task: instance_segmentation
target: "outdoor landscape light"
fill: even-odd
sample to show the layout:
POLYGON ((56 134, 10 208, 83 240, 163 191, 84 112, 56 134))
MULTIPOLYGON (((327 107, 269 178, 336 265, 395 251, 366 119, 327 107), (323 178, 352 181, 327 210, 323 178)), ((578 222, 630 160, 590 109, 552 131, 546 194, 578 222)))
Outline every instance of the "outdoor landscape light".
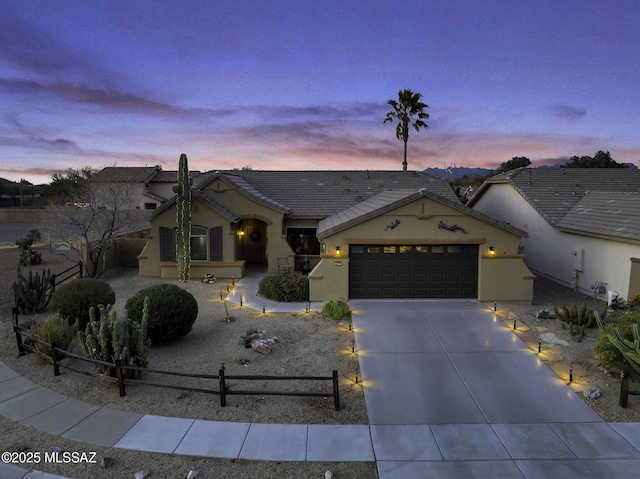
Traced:
POLYGON ((223 300, 223 291, 221 287, 220 290, 220 300, 223 300))
POLYGON ((358 376, 359 372, 359 369, 360 368, 356 367, 355 376, 355 383, 358 384, 359 380, 358 376))
POLYGON ((569 382, 572 383, 573 381, 573 366, 571 365, 569 369, 569 382))
POLYGON ((353 338, 351 341, 351 352, 354 353, 355 353, 355 341, 353 338))
POLYGON ((244 306, 243 305, 243 298, 241 295, 240 300, 240 307, 244 306))
POLYGON ((497 301, 494 301, 494 312, 498 311, 497 310, 497 301))
POLYGON ((542 339, 539 339, 538 342, 538 353, 542 353, 541 352, 542 339))
POLYGON ((517 318, 514 318, 513 329, 516 330, 517 328, 517 318))
POLYGON ((262 306, 262 310, 263 314, 267 314, 266 313, 265 303, 263 302, 262 306))

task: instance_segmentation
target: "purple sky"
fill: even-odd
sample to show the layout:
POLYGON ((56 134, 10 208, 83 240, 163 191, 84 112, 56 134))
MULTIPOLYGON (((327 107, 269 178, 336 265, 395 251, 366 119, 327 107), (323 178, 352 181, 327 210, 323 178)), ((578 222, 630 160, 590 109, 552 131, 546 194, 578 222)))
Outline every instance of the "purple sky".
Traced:
POLYGON ((401 169, 403 144, 395 138, 395 127, 383 122, 390 100, 404 87, 422 93, 430 112, 429 129, 409 136, 409 170, 452 165, 494 167, 516 156, 527 156, 536 165, 561 162, 574 155, 593 155, 599 150, 610 151, 615 161, 637 163, 640 155, 640 1, 594 0, 479 1, 471 0, 364 1, 244 0, 222 1, 68 1, 2 0, 0 12, 0 177, 49 183, 52 173, 83 167, 158 165, 175 171, 180 153, 187 153, 191 169, 214 170, 250 165, 255 169, 401 169))

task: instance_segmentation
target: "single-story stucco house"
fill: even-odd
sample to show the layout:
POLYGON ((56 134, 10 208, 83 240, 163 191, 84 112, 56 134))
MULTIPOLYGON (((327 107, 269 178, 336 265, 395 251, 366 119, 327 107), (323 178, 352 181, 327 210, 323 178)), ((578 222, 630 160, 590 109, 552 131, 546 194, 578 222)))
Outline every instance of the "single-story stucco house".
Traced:
MULTIPOLYGON (((195 280, 211 273, 220 278, 241 278, 249 268, 276 274, 288 265, 298 271, 309 261, 310 301, 320 301, 335 296, 351 298, 475 298, 488 301, 501 300, 532 302, 533 278, 518 250, 524 231, 461 205, 447 181, 421 172, 392 171, 279 171, 231 170, 204 173, 193 178, 192 192, 191 257, 190 277, 195 280)), ((175 251, 176 212, 175 198, 165 202, 154 211, 150 219, 151 235, 139 257, 139 275, 177 278, 175 251)))
POLYGON ((608 301, 610 291, 615 292, 625 299, 640 292, 640 169, 576 168, 521 168, 492 177, 485 182, 467 204, 475 211, 497 218, 528 233, 522 240, 522 251, 526 257, 526 264, 535 273, 547 276, 561 284, 608 301))

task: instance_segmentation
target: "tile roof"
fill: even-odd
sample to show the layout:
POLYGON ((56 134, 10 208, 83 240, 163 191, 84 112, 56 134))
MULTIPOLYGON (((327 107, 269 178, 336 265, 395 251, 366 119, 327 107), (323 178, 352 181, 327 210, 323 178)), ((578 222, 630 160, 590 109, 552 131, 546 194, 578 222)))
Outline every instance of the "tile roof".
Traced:
POLYGON ((323 238, 374 217, 420 198, 427 197, 451 206, 465 213, 501 227, 526 238, 527 233, 517 228, 483 214, 461 204, 457 199, 453 200, 432 192, 425 188, 417 190, 402 189, 386 191, 324 219, 319 222, 317 233, 319 238, 323 238))
POLYGON ((141 183, 149 180, 152 175, 158 172, 159 167, 155 166, 149 167, 106 167, 97 172, 91 177, 91 181, 96 182, 130 182, 141 183))
MULTIPOLYGON (((153 183, 170 183, 174 184, 177 183, 177 177, 178 171, 174 170, 168 171, 163 170, 159 171, 154 175, 150 182, 153 183)), ((201 172, 197 170, 193 170, 195 171, 190 171, 190 175, 192 179, 201 174, 201 172)))
POLYGON ((606 236, 614 236, 634 240, 640 240, 640 192, 588 192, 580 200, 561 220, 556 223, 556 228, 577 232, 582 232, 606 236))
MULTIPOLYGON (((603 226, 596 220, 591 221, 584 213, 590 206, 595 213, 601 209, 594 204, 604 198, 607 194, 595 195, 599 192, 630 193, 640 193, 640 169, 570 168, 521 168, 488 178, 467 204, 471 207, 494 184, 509 184, 552 226, 584 233, 601 234, 603 226), (582 226, 575 224, 578 217, 582 218, 582 226)), ((619 199, 616 217, 628 219, 632 223, 640 224, 640 213, 634 195, 629 195, 626 201, 619 199)), ((628 230, 618 230, 614 228, 609 230, 608 236, 623 237, 629 234, 628 230)), ((609 220, 615 222, 614 217, 609 220)), ((606 220, 601 217, 601 222, 606 220)))
POLYGON ((223 175, 229 180, 255 194, 259 194, 288 209, 293 217, 324 218, 352 207, 385 191, 403 189, 410 189, 414 191, 424 188, 452 201, 459 202, 446 180, 421 172, 402 171, 360 170, 307 170, 285 171, 231 170, 205 173, 194 178, 194 188, 200 188, 211 181, 217 175, 223 175))
MULTIPOLYGON (((161 170, 159 166, 144 167, 104 167, 92 176, 91 180, 97 182, 120 182, 141 183, 145 182, 160 183, 177 183, 177 170, 170 171, 161 170)), ((192 178, 201 175, 199 170, 189 171, 192 178)))

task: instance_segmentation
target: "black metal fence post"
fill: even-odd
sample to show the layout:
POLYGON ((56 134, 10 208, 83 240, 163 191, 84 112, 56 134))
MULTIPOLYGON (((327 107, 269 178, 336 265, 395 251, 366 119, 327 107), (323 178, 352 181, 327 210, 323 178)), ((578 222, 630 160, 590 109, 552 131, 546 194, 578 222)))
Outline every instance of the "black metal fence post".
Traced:
POLYGON ((220 402, 222 407, 226 407, 226 401, 225 390, 226 386, 225 384, 224 367, 223 365, 219 371, 219 380, 220 398, 220 402))
POLYGON ((333 383, 333 384, 334 406, 336 411, 340 411, 339 385, 338 382, 338 371, 334 369, 332 373, 333 383))

